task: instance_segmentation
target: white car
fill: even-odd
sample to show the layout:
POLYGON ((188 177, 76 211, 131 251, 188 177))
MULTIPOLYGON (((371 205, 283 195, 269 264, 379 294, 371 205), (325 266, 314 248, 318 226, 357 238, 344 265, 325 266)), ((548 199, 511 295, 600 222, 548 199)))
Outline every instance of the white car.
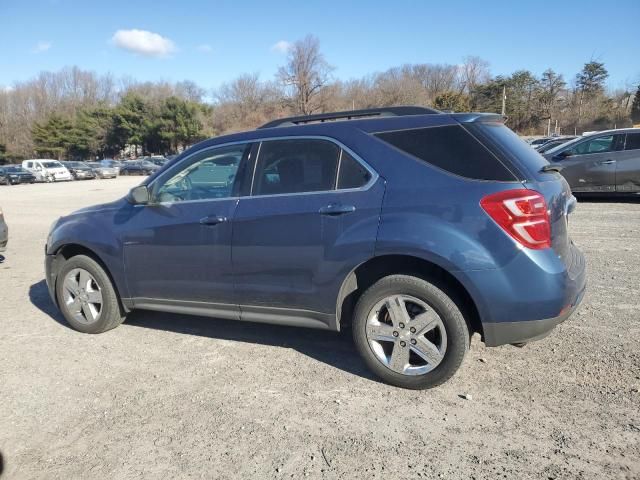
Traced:
POLYGON ((57 160, 47 159, 30 159, 22 162, 22 167, 33 174, 36 178, 36 181, 42 182, 65 181, 69 181, 74 179, 68 169, 57 160))

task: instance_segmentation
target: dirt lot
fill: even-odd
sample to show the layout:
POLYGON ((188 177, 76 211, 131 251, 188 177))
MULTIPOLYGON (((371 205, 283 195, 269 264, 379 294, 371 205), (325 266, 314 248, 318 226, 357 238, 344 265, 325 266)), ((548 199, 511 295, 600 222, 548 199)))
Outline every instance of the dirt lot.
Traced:
POLYGON ((348 332, 342 334, 147 312, 133 313, 123 326, 100 336, 83 335, 68 328, 48 298, 43 278, 43 247, 48 229, 55 218, 77 208, 121 197, 139 178, 125 178, 60 184, 0 187, 0 202, 10 227, 10 243, 0 267, 0 448, 5 458, 5 478, 402 478, 640 478, 640 200, 610 202, 582 200, 571 220, 572 236, 589 258, 589 288, 581 311, 544 340, 521 349, 510 346, 487 350, 476 337, 463 368, 453 380, 436 390, 417 392, 388 387, 371 377, 353 349, 348 332))

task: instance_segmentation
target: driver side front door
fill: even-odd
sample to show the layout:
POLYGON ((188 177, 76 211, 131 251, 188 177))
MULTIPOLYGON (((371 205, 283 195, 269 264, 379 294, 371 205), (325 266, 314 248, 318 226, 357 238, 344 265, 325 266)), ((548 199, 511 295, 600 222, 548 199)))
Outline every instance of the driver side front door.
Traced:
POLYGON ((213 314, 220 317, 237 319, 239 310, 235 299, 231 266, 231 246, 232 222, 238 201, 240 182, 238 173, 249 160, 253 144, 245 143, 228 146, 209 148, 196 153, 169 169, 152 182, 150 188, 152 200, 150 204, 133 206, 134 212, 123 229, 124 261, 129 291, 135 307, 158 310, 182 308, 185 312, 213 314))

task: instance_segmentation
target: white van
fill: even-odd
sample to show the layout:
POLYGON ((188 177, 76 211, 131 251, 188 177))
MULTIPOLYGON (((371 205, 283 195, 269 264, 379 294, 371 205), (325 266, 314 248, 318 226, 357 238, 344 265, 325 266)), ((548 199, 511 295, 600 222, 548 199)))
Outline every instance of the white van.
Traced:
POLYGON ((36 177, 36 181, 42 182, 65 181, 69 181, 73 179, 71 173, 59 161, 50 159, 32 159, 22 161, 22 167, 32 173, 36 177))

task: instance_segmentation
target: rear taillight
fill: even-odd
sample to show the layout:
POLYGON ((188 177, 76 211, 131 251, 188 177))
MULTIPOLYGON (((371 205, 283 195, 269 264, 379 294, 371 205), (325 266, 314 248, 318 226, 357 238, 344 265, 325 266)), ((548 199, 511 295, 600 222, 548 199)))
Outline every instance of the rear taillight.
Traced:
POLYGON ((516 189, 499 192, 485 196, 480 202, 481 206, 494 221, 507 233, 522 245, 532 249, 542 249, 551 247, 551 235, 550 222, 545 199, 538 191, 524 189, 516 189))

